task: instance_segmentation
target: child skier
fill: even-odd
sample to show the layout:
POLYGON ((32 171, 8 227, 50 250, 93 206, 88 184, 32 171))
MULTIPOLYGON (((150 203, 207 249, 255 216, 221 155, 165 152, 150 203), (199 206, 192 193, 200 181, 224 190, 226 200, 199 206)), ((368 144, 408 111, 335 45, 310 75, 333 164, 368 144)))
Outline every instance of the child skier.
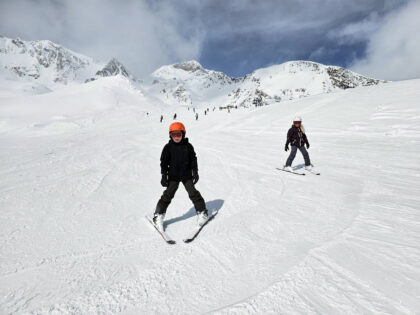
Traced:
POLYGON ((193 146, 189 143, 188 138, 185 138, 186 130, 183 124, 179 122, 175 122, 170 125, 169 130, 170 141, 164 146, 161 156, 161 185, 166 188, 157 204, 153 219, 153 221, 159 230, 163 230, 163 222, 167 209, 177 190, 181 181, 188 193, 189 198, 194 203, 198 218, 198 225, 201 226, 208 220, 208 212, 206 208, 205 202, 199 191, 193 186, 199 181, 197 158, 193 146))
POLYGON ((287 134, 287 140, 285 146, 285 151, 287 152, 289 148, 289 144, 291 144, 291 151, 289 156, 284 167, 285 170, 289 171, 293 171, 291 167, 293 161, 296 155, 297 149, 299 149, 302 154, 304 158, 305 164, 305 169, 311 170, 311 164, 308 152, 307 151, 304 145, 305 143, 308 150, 310 146, 302 124, 302 118, 299 116, 295 116, 292 127, 289 130, 287 134))

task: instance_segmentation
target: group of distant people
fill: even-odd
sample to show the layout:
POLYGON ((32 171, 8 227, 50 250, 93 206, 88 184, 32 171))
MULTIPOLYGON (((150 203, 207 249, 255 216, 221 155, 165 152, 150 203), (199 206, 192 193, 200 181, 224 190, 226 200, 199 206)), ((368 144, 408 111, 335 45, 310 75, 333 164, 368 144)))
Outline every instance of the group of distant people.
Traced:
MULTIPOLYGON (((197 111, 196 113, 196 108, 194 107, 193 106, 193 111, 195 114, 195 120, 198 120, 199 116, 197 111)), ((206 108, 204 112, 204 115, 206 115, 210 112, 210 108, 206 108)), ((177 119, 177 115, 178 114, 174 113, 173 118, 173 120, 176 120, 177 119)), ((160 121, 162 124, 164 117, 162 114, 160 117, 160 121)), ((213 107, 213 111, 215 111, 216 107, 213 107)), ((189 106, 188 108, 188 112, 190 110, 189 106)), ((149 114, 148 112, 147 115, 149 114)))
MULTIPOLYGON (((228 113, 230 113, 230 109, 233 108, 237 109, 239 107, 235 106, 229 106, 225 107, 219 107, 219 110, 225 109, 227 108, 228 113)), ((195 120, 198 120, 199 116, 198 112, 197 112, 195 107, 192 107, 193 111, 195 114, 195 120)), ((210 112, 210 108, 206 108, 204 111, 204 115, 206 115, 210 112)), ((175 120, 177 119, 177 115, 178 114, 174 113, 173 118, 173 120, 175 120)), ((162 114, 160 117, 160 122, 162 123, 164 118, 162 114)), ((215 105, 212 109, 213 113, 214 112, 216 108, 215 105)), ((190 109, 190 107, 188 107, 188 112, 190 109)), ((149 115, 149 113, 146 114, 149 115)))

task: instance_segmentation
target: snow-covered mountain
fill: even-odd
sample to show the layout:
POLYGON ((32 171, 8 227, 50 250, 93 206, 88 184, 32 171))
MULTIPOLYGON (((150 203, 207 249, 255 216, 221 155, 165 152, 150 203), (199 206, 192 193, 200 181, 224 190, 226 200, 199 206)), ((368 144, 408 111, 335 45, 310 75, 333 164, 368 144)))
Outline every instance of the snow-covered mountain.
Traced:
POLYGON ((128 71, 121 62, 119 62, 116 58, 112 58, 104 67, 96 72, 95 77, 86 80, 85 82, 90 82, 99 78, 104 77, 108 77, 112 76, 121 75, 124 77, 128 78, 133 81, 136 81, 136 78, 128 72, 128 71))
POLYGON ((292 61, 257 70, 250 74, 239 78, 232 78, 223 73, 203 68, 198 62, 194 60, 171 65, 164 66, 152 73, 151 84, 146 89, 166 103, 179 105, 206 106, 238 106, 265 105, 284 100, 288 100, 355 87, 363 86, 376 85, 384 81, 368 78, 337 66, 326 66, 318 63, 307 61, 292 61))
POLYGON ((30 81, 35 84, 42 85, 53 89, 56 84, 83 83, 87 81, 91 81, 99 77, 113 76, 119 74, 129 78, 134 79, 120 62, 114 58, 106 64, 98 63, 91 58, 75 52, 63 47, 48 40, 29 41, 25 41, 18 39, 11 39, 0 35, 0 75, 12 79, 20 79, 23 81, 30 81))
POLYGON ((160 99, 167 104, 176 105, 191 105, 199 107, 204 106, 209 106, 209 101, 215 105, 224 105, 228 100, 228 96, 235 84, 241 81, 241 79, 234 79, 221 72, 205 69, 196 61, 189 61, 161 67, 151 74, 150 84, 145 84, 141 87, 152 95, 160 99))
POLYGON ((152 99, 157 99, 166 104, 172 106, 184 105, 198 107, 242 106, 246 107, 264 105, 350 88, 362 86, 376 85, 384 81, 368 78, 340 67, 323 65, 318 63, 307 61, 292 61, 257 70, 250 74, 239 78, 232 78, 222 72, 206 69, 197 61, 189 61, 163 66, 155 71, 143 82, 137 81, 117 59, 113 58, 106 64, 97 63, 92 58, 79 54, 47 40, 35 41, 23 41, 19 39, 12 39, 0 36, 0 80, 5 78, 19 80, 21 85, 26 84, 23 90, 33 93, 41 93, 53 90, 58 86, 71 83, 82 84, 104 77, 120 75, 134 82, 139 89, 152 99))

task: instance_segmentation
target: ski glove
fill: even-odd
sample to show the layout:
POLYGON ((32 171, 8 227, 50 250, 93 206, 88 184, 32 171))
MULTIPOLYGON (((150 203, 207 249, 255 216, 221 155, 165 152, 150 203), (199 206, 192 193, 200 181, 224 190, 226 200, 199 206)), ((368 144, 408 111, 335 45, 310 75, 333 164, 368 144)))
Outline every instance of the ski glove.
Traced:
POLYGON ((307 149, 309 149, 310 145, 308 141, 306 144, 307 149))
POLYGON ((285 147, 285 148, 286 153, 289 149, 288 144, 286 144, 285 147))
POLYGON ((193 170, 192 179, 193 179, 193 183, 194 185, 198 182, 199 178, 198 172, 197 170, 193 170))
POLYGON ((161 184, 163 187, 167 187, 169 183, 168 175, 166 174, 162 174, 161 183, 161 184))

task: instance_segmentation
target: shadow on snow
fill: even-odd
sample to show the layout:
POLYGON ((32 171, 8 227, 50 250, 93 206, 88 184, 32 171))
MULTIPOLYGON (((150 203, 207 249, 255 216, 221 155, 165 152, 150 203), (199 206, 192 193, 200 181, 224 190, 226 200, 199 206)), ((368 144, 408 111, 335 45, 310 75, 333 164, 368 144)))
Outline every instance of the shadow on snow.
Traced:
MULTIPOLYGON (((182 215, 165 221, 165 226, 181 221, 186 220, 191 217, 192 217, 196 216, 196 212, 195 207, 191 207, 186 213, 182 215)), ((206 202, 206 207, 208 211, 208 215, 211 216, 215 210, 216 211, 217 211, 221 209, 225 200, 217 199, 212 201, 206 202)))

